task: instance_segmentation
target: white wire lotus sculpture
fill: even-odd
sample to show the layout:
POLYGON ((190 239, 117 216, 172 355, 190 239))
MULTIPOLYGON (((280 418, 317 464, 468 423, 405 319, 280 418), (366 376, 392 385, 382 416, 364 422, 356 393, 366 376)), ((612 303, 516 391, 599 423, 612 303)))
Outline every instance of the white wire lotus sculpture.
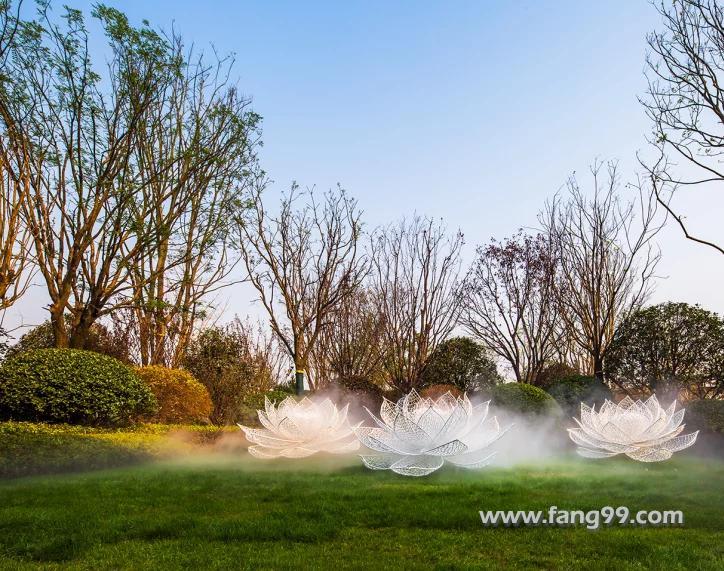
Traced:
POLYGON ((359 448, 359 443, 347 419, 348 405, 340 409, 329 399, 317 402, 305 397, 298 402, 291 395, 275 406, 265 397, 265 409, 257 411, 259 420, 264 428, 260 429, 239 425, 248 440, 254 444, 248 448, 249 453, 258 458, 302 458, 321 452, 340 454, 353 452, 359 448))
POLYGON ((654 394, 645 401, 640 400, 634 401, 628 396, 616 405, 607 399, 598 412, 593 408, 581 403, 581 420, 574 418, 579 427, 568 429, 570 437, 578 446, 577 453, 588 458, 604 458, 623 454, 635 460, 645 462, 655 462, 669 459, 673 454, 694 444, 699 431, 684 435, 680 435, 686 425, 682 424, 685 409, 676 410, 676 400, 666 409, 662 408, 654 394))
POLYGON ((366 467, 375 470, 389 470, 405 476, 425 476, 440 468, 445 461, 458 466, 471 469, 485 466, 496 453, 488 454, 487 447, 501 437, 505 430, 501 430, 496 417, 488 418, 489 401, 473 407, 466 395, 456 398, 448 392, 435 400, 422 397, 414 390, 395 403, 385 399, 381 406, 379 419, 367 409, 377 426, 373 427, 355 427, 355 433, 363 445, 379 454, 362 454, 361 458, 366 467))

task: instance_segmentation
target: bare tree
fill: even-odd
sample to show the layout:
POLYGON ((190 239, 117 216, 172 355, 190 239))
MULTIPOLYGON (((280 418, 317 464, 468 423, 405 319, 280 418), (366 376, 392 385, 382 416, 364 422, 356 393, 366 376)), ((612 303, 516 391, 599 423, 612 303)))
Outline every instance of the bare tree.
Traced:
MULTIPOLYGON (((29 248, 32 237, 22 217, 22 211, 30 189, 30 167, 28 160, 27 151, 23 142, 4 130, 0 135, 0 312, 13 305, 27 291, 32 275, 30 269, 29 248)), ((7 59, 10 55, 9 48, 15 40, 19 24, 17 14, 11 11, 10 4, 0 8, 0 70, 5 69, 9 63, 7 59)), ((12 128, 1 118, 5 108, 0 104, 0 125, 5 129, 12 128)), ((8 87, 0 76, 0 101, 8 87)))
POLYGON ((361 289, 349 296, 340 304, 331 317, 329 324, 322 332, 313 353, 313 368, 317 377, 327 378, 335 381, 355 379, 360 379, 379 384, 384 384, 384 363, 386 356, 384 338, 385 318, 374 292, 368 289, 361 289))
MULTIPOLYGON (((294 184, 289 194, 282 199, 279 215, 271 215, 262 203, 260 187, 253 193, 251 209, 240 222, 240 251, 251 282, 256 289, 260 300, 269 315, 271 327, 295 364, 298 393, 303 391, 305 373, 309 368, 312 351, 341 303, 356 291, 368 271, 368 263, 358 248, 361 231, 361 215, 356 202, 340 189, 325 194, 320 203, 313 192, 300 193, 294 184), (306 201, 298 208, 299 199, 306 201)), ((317 388, 329 380, 309 377, 310 388, 317 388)))
POLYGON ((521 230, 512 238, 499 242, 494 240, 486 246, 478 248, 476 258, 465 280, 462 322, 472 334, 494 353, 509 364, 517 381, 534 384, 546 364, 555 354, 558 338, 554 289, 557 269, 552 245, 547 236, 526 234, 521 230))
POLYGON ((8 148, 6 137, 0 137, 0 313, 12 305, 26 292, 33 275, 29 251, 32 237, 22 217, 22 212, 29 193, 29 169, 22 149, 8 148))
POLYGON ((385 363, 391 384, 401 391, 406 392, 420 385, 428 356, 452 331, 456 324, 460 308, 459 285, 461 250, 464 240, 461 231, 449 236, 443 223, 430 218, 416 217, 379 230, 371 238, 373 268, 372 283, 384 315, 384 342, 387 352, 385 363))
POLYGON ((194 56, 193 51, 186 52, 180 37, 174 35, 169 40, 175 59, 186 62, 165 89, 157 94, 141 118, 138 137, 134 140, 133 159, 141 179, 149 181, 138 190, 137 208, 134 212, 136 228, 148 239, 145 248, 136 249, 130 265, 131 291, 126 299, 135 312, 142 364, 179 365, 190 340, 195 322, 205 314, 211 295, 234 282, 229 278, 239 259, 229 250, 234 220, 244 208, 251 183, 256 181, 256 149, 259 138, 260 117, 250 109, 250 100, 241 96, 228 78, 234 60, 220 59, 207 63, 203 56, 194 56))
MULTIPOLYGON (((0 117, 7 148, 20 149, 29 172, 26 180, 29 186, 22 214, 32 236, 34 261, 44 281, 50 298, 49 310, 57 346, 83 347, 93 323, 113 310, 112 301, 127 287, 131 261, 146 242, 134 226, 131 208, 143 183, 130 159, 141 118, 163 85, 178 71, 179 63, 172 60, 166 41, 146 25, 134 29, 120 12, 100 5, 93 8, 93 16, 101 22, 110 48, 107 73, 102 74, 93 67, 89 50, 90 40, 82 12, 67 7, 59 23, 51 18, 48 4, 39 2, 38 21, 12 20, 17 32, 5 47, 8 55, 3 60, 0 117)), ((16 18, 8 12, 9 4, 3 3, 6 18, 16 18)))
POLYGON ((604 360, 621 317, 641 305, 650 294, 655 270, 661 254, 651 241, 662 227, 657 222, 656 201, 639 187, 639 200, 624 202, 618 196, 619 180, 616 163, 608 163, 605 176, 601 172, 602 165, 596 162, 591 169, 593 181, 592 192, 588 197, 581 189, 574 174, 568 181, 566 196, 556 196, 541 215, 541 221, 551 240, 560 268, 556 297, 559 317, 565 328, 565 335, 590 356, 590 373, 602 380, 604 372, 604 360))
POLYGON ((647 35, 650 53, 647 58, 648 97, 641 100, 654 126, 651 142, 658 152, 657 158, 651 163, 646 164, 657 200, 676 221, 687 238, 710 247, 724 254, 724 247, 690 232, 684 216, 672 206, 672 196, 677 189, 710 183, 721 185, 724 180, 724 170, 721 165, 724 152, 724 19, 724 7, 716 0, 677 0, 670 4, 659 3, 656 8, 662 17, 664 30, 647 35))

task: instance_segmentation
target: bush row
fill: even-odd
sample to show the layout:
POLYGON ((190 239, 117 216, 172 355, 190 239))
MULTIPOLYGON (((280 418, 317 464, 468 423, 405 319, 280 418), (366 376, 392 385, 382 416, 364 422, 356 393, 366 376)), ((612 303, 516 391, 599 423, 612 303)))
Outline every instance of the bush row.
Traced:
MULTIPOLYGON (((138 421, 166 423, 207 423, 214 407, 207 388, 186 371, 155 366, 134 369, 111 357, 94 352, 69 349, 31 349, 12 356, 0 366, 0 420, 61 423, 103 427, 126 426, 138 421)), ((504 383, 486 387, 481 393, 507 412, 529 415, 548 415, 556 417, 576 415, 581 402, 599 405, 607 398, 612 398, 609 389, 594 377, 570 374, 547 383, 547 391, 527 383, 504 383)), ((362 378, 350 378, 336 384, 331 391, 347 395, 357 407, 378 408, 383 397, 394 398, 400 395, 385 394, 379 386, 362 378)), ((687 406, 689 425, 716 433, 724 433, 724 400, 691 401, 687 406)), ((289 387, 278 387, 274 390, 248 395, 240 401, 235 420, 247 423, 254 422, 256 409, 263 408, 265 395, 275 403, 293 393, 289 387)), ((436 398, 448 391, 457 396, 462 392, 457 384, 431 384, 420 390, 423 396, 436 398)))
MULTIPOLYGON (((134 368, 112 357, 97 352, 71 349, 40 348, 20 351, 5 360, 0 367, 0 420, 59 423, 100 427, 114 427, 127 426, 137 422, 189 424, 208 423, 214 409, 209 390, 187 371, 156 366, 134 368)), ((243 420, 244 413, 263 404, 264 392, 239 400, 232 421, 243 420)), ((274 400, 290 394, 287 389, 278 389, 267 393, 274 400)))

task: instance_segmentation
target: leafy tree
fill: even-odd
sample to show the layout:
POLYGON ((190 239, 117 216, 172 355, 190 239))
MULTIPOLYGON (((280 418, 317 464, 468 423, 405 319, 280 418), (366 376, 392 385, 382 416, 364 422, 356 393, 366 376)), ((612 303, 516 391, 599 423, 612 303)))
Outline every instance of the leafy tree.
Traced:
POLYGON ((696 305, 668 302, 636 311, 630 314, 617 329, 606 363, 607 379, 629 393, 680 390, 699 398, 717 398, 724 394, 724 320, 715 313, 707 311, 696 305))
POLYGON ((501 381, 495 362, 488 355, 484 346, 466 337, 455 337, 441 343, 433 352, 428 359, 422 377, 424 386, 439 384, 453 385, 462 391, 472 391, 490 387, 501 381))
POLYGON ((210 420, 215 424, 221 425, 233 423, 239 420, 243 405, 250 396, 266 392, 275 387, 284 365, 272 339, 256 334, 246 325, 238 321, 228 327, 214 327, 203 330, 193 339, 186 354, 183 365, 200 382, 208 389, 213 405, 210 420))
POLYGON ((4 147, 15 150, 14 162, 24 164, 23 180, 29 187, 22 203, 22 217, 32 236, 32 257, 50 298, 49 310, 57 347, 84 348, 92 324, 112 311, 116 301, 129 286, 129 261, 146 245, 148 237, 137 233, 131 213, 143 206, 137 203, 138 191, 151 181, 140 177, 131 153, 140 137, 139 124, 148 107, 180 69, 165 38, 145 24, 135 29, 120 11, 97 4, 91 13, 101 26, 109 51, 105 70, 93 63, 90 48, 95 45, 82 11, 66 7, 60 17, 55 17, 47 1, 39 2, 36 20, 23 20, 8 2, 0 3, 3 54, 0 72, 0 126, 4 147))

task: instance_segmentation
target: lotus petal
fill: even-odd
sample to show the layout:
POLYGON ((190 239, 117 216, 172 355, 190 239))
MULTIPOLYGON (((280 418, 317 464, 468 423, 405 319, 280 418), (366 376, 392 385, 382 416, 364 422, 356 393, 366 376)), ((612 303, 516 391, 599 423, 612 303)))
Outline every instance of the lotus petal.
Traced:
POLYGON ((400 459, 390 466, 392 471, 399 474, 409 476, 414 476, 418 477, 427 475, 440 468, 443 464, 443 458, 438 456, 429 456, 419 455, 417 456, 407 456, 400 459))

